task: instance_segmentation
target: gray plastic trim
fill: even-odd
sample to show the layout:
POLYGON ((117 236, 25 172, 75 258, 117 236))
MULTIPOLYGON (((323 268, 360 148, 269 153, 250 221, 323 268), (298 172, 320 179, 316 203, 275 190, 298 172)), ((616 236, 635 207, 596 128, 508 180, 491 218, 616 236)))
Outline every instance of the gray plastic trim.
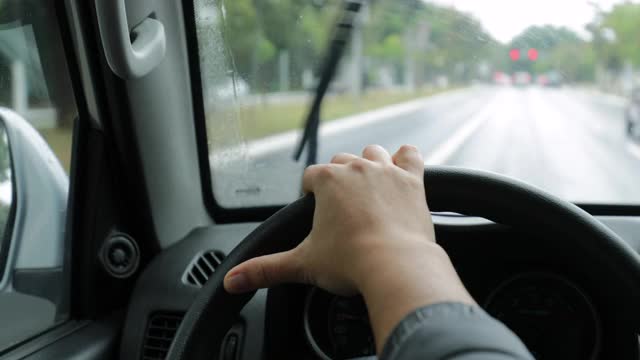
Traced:
POLYGON ((125 0, 96 0, 95 2, 100 36, 105 55, 110 68, 115 74, 124 79, 134 79, 143 77, 156 68, 165 57, 166 49, 166 39, 164 26, 161 22, 149 16, 130 30, 127 19, 125 0))

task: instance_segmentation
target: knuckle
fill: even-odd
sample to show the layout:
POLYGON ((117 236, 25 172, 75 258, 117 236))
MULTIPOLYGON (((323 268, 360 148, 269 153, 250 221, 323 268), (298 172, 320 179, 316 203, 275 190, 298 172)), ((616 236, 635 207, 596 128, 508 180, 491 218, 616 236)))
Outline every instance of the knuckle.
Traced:
POLYGON ((304 171, 303 177, 310 178, 322 179, 321 180, 331 176, 333 172, 333 167, 329 164, 324 164, 320 165, 316 164, 317 165, 312 165, 306 168, 304 171))
POLYGON ((394 176, 392 177, 398 176, 402 176, 404 175, 404 171, 396 165, 392 164, 393 165, 388 166, 383 169, 383 174, 386 176, 394 176))
POLYGON ((327 180, 331 179, 335 177, 335 171, 333 167, 329 166, 323 166, 318 168, 317 173, 318 178, 325 180, 327 180))
POLYGON ((365 147, 363 150, 365 152, 367 152, 372 151, 376 149, 376 145, 372 144, 366 146, 365 147))
POLYGON ((365 146, 365 148, 363 149, 363 153, 366 153, 377 152, 385 149, 381 146, 376 144, 372 144, 365 146))
POLYGON ((366 171, 369 167, 369 162, 363 159, 356 159, 350 163, 350 168, 358 172, 362 172, 366 171))
POLYGON ((309 176, 313 175, 313 172, 317 170, 318 165, 310 165, 304 169, 304 176, 309 176))
POLYGON ((349 155, 345 153, 337 153, 331 158, 331 162, 334 163, 340 161, 341 159, 345 159, 349 157, 349 155))
POLYGON ((406 145, 402 145, 399 150, 402 153, 410 153, 412 152, 417 153, 418 151, 417 147, 413 146, 414 145, 404 144, 406 145))

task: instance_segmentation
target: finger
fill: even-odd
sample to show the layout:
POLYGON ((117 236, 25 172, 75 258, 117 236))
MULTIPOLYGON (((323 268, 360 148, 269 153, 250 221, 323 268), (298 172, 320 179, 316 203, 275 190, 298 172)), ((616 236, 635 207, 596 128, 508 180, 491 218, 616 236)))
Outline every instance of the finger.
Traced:
POLYGON ((291 282, 301 282, 304 280, 301 271, 300 261, 293 254, 293 250, 254 258, 238 265, 228 272, 224 279, 224 286, 227 292, 235 294, 247 292, 258 289, 271 287, 282 283, 291 282))
POLYGON ((335 155, 331 158, 331 163, 338 164, 346 164, 358 158, 356 155, 348 153, 339 153, 335 155))
POLYGON ((405 170, 418 176, 422 177, 424 173, 424 162, 423 158, 421 154, 416 147, 409 145, 403 145, 393 156, 393 162, 399 167, 405 170))
POLYGON ((363 158, 376 162, 386 164, 392 164, 392 159, 390 155, 387 150, 382 147, 378 145, 369 145, 364 148, 363 153, 363 158))
POLYGON ((320 164, 316 165, 312 165, 306 168, 303 175, 303 191, 308 193, 309 192, 313 192, 321 185, 327 181, 334 177, 337 170, 340 165, 338 164, 320 164))

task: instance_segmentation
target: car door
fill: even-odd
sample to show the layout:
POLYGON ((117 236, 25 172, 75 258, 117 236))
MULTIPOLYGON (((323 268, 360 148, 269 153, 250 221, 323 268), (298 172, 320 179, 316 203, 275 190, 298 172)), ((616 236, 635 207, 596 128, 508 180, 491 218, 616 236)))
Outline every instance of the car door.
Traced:
POLYGON ((0 353, 8 352, 42 333, 68 322, 70 305, 68 256, 70 249, 65 238, 69 184, 68 172, 71 165, 72 130, 77 116, 77 111, 58 27, 58 19, 47 15, 46 8, 39 8, 33 1, 21 2, 2 2, 2 25, 0 29, 0 67, 2 92, 0 96, 1 140, 1 201, 0 220, 2 236, 0 242, 0 317, 3 325, 0 329, 0 353))
MULTIPOLYGON (((33 273, 26 295, 55 308, 54 319, 43 324, 35 324, 8 347, 0 347, 0 356, 11 358, 114 358, 119 347, 125 309, 141 269, 160 251, 173 245, 197 227, 211 225, 210 179, 200 171, 209 167, 204 131, 194 119, 203 116, 201 103, 194 107, 194 98, 201 102, 200 76, 191 76, 198 62, 193 2, 168 0, 69 0, 54 2, 41 0, 3 2, 28 13, 39 15, 35 43, 49 100, 57 115, 67 114, 70 121, 53 123, 51 130, 39 130, 48 144, 25 146, 29 149, 43 148, 57 155, 68 183, 58 215, 65 214, 59 231, 43 222, 55 218, 55 214, 45 212, 45 198, 38 195, 33 206, 24 212, 39 214, 40 222, 33 220, 44 235, 62 234, 57 242, 47 238, 33 245, 35 262, 46 253, 53 261, 33 267, 48 276, 33 273), (49 288, 55 289, 57 302, 42 294, 49 288), (58 55, 49 60, 50 52, 58 55), (53 249, 58 257, 50 256, 53 249)), ((25 319, 29 311, 23 300, 21 309, 0 305, 0 316, 4 326, 11 313, 13 325, 25 319)), ((28 121, 30 115, 14 105, 13 110, 28 121)), ((50 175, 37 175, 32 168, 29 178, 48 179, 50 175)), ((258 211, 254 217, 264 217, 264 211, 258 211)), ((50 156, 41 155, 49 165, 50 156)), ((20 24, 25 20, 18 17, 15 23, 20 24)))
MULTIPOLYGON (((137 145, 125 108, 137 99, 112 95, 125 84, 108 63, 114 59, 104 49, 98 22, 99 14, 108 17, 113 13, 100 13, 101 2, 18 0, 0 2, 0 190, 0 358, 16 359, 113 358, 116 354, 124 308, 139 270, 158 251, 157 230, 153 225, 150 208, 150 198, 137 145)), ((126 31, 127 41, 137 36, 126 31)))

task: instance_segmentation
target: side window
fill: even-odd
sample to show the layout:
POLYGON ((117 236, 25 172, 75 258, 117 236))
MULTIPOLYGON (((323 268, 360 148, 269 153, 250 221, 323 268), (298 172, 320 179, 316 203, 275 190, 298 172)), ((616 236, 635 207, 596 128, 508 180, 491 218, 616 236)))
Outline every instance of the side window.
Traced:
POLYGON ((58 20, 52 2, 36 0, 0 1, 0 354, 66 320, 69 312, 67 250, 64 234, 66 217, 73 122, 77 114, 61 39, 58 20))

